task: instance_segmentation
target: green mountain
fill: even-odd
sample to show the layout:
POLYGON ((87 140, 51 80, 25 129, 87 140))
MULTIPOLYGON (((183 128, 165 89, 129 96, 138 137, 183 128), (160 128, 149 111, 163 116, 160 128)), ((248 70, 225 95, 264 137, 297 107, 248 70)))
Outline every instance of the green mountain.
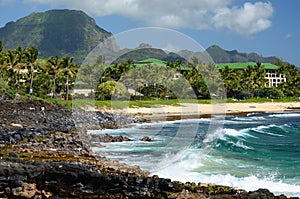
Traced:
POLYGON ((51 56, 56 56, 60 57, 65 55, 73 57, 76 63, 81 63, 85 57, 94 47, 98 45, 100 41, 112 35, 112 34, 97 26, 95 20, 83 12, 75 10, 52 10, 40 13, 33 13, 14 22, 9 22, 2 28, 0 28, 0 40, 4 42, 5 49, 16 48, 19 44, 23 47, 34 46, 39 49, 39 58, 48 58, 51 56))
POLYGON ((205 51, 199 52, 194 52, 187 50, 182 50, 177 53, 171 52, 167 53, 161 49, 153 48, 150 46, 145 48, 127 49, 128 53, 125 53, 113 62, 124 62, 130 59, 134 61, 138 61, 143 60, 149 58, 153 58, 164 61, 170 61, 175 62, 176 60, 180 60, 184 63, 190 60, 190 58, 194 56, 206 63, 214 61, 216 63, 231 63, 250 62, 273 63, 275 63, 275 57, 265 57, 261 56, 256 53, 246 53, 238 52, 237 50, 227 51, 216 45, 208 47, 205 51))
POLYGON ((225 50, 220 47, 216 45, 213 45, 206 49, 206 51, 211 57, 214 61, 216 63, 227 63, 246 62, 254 62, 269 63, 273 63, 275 62, 275 58, 274 56, 268 57, 264 57, 255 53, 243 53, 239 52, 236 50, 229 51, 225 50))
POLYGON ((177 54, 172 52, 168 53, 167 53, 161 49, 160 49, 149 47, 145 48, 139 48, 128 51, 130 52, 125 53, 119 57, 113 62, 123 63, 129 59, 135 61, 133 62, 144 60, 150 58, 152 58, 168 62, 169 61, 174 62, 177 60, 179 60, 183 62, 184 63, 186 63, 186 60, 184 58, 177 54))

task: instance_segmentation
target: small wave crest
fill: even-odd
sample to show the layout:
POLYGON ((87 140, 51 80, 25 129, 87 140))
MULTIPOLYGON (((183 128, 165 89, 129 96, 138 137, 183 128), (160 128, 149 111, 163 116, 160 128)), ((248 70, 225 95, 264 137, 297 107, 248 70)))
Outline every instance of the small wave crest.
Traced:
POLYGON ((281 132, 283 127, 282 126, 278 126, 271 124, 273 125, 269 125, 265 126, 264 125, 253 128, 248 129, 257 133, 268 135, 271 136, 281 137, 285 136, 281 134, 281 132), (270 130, 271 129, 273 130, 270 130))
POLYGON ((277 113, 279 114, 273 114, 268 116, 271 117, 278 117, 282 118, 287 117, 300 117, 300 113, 277 113))
POLYGON ((225 135, 233 137, 251 137, 251 135, 245 132, 248 132, 243 130, 238 130, 225 128, 224 130, 223 128, 225 135))
POLYGON ((236 117, 232 119, 235 121, 252 121, 252 122, 265 120, 267 118, 260 116, 254 116, 256 117, 252 116, 250 117, 236 117))

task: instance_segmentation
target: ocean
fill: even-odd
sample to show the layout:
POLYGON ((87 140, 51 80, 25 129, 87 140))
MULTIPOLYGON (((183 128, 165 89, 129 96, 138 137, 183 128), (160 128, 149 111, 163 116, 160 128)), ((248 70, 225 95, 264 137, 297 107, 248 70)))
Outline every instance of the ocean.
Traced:
POLYGON ((187 182, 214 183, 252 191, 261 188, 265 188, 277 195, 282 194, 289 196, 300 196, 300 113, 255 113, 244 116, 228 116, 211 118, 193 119, 136 124, 125 128, 94 131, 89 131, 89 133, 120 135, 128 137, 134 141, 111 143, 102 143, 103 147, 94 147, 92 151, 104 154, 107 158, 117 160, 132 165, 137 165, 146 170, 150 171, 152 175, 187 182), (149 136, 153 141, 145 142, 139 140, 145 136, 149 136))

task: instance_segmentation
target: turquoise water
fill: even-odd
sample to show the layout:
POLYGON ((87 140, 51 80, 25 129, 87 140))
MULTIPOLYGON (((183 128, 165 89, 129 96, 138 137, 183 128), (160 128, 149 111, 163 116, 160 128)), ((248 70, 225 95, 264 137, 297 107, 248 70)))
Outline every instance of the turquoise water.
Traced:
POLYGON ((261 188, 266 188, 276 194, 285 194, 289 196, 300 196, 300 113, 280 113, 276 114, 249 114, 246 116, 226 116, 225 118, 207 119, 197 119, 167 122, 160 122, 135 125, 128 128, 112 130, 92 131, 89 133, 108 133, 112 135, 122 135, 128 137, 135 141, 118 143, 106 143, 104 148, 99 148, 95 147, 93 151, 103 153, 109 158, 125 162, 129 164, 138 165, 142 168, 150 171, 154 174, 174 180, 221 184, 244 189, 249 191, 261 188), (154 141, 150 142, 142 142, 138 140, 144 136, 148 136, 154 141))

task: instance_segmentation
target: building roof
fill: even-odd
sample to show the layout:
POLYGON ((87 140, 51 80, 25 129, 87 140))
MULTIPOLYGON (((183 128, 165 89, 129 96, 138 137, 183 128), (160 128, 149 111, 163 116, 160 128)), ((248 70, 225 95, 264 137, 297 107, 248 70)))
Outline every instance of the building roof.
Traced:
MULTIPOLYGON (((226 66, 227 66, 232 69, 243 69, 250 65, 251 66, 255 66, 256 64, 256 62, 239 62, 237 63, 222 63, 214 64, 219 68, 217 69, 221 69, 226 66)), ((134 63, 137 67, 142 66, 148 64, 160 66, 166 66, 166 62, 164 61, 153 58, 147 58, 149 59, 142 60, 134 63)), ((262 63, 262 66, 266 69, 270 69, 275 70, 279 68, 279 66, 269 63, 262 63)), ((180 70, 191 70, 191 68, 183 65, 181 65, 180 70)))
MULTIPOLYGON (((219 63, 215 65, 220 69, 221 69, 226 66, 227 66, 232 69, 243 69, 250 65, 250 66, 254 66, 257 64, 254 62, 240 62, 236 63, 219 63)), ((266 69, 271 69, 275 70, 279 68, 279 66, 269 63, 262 63, 261 65, 266 69)))

